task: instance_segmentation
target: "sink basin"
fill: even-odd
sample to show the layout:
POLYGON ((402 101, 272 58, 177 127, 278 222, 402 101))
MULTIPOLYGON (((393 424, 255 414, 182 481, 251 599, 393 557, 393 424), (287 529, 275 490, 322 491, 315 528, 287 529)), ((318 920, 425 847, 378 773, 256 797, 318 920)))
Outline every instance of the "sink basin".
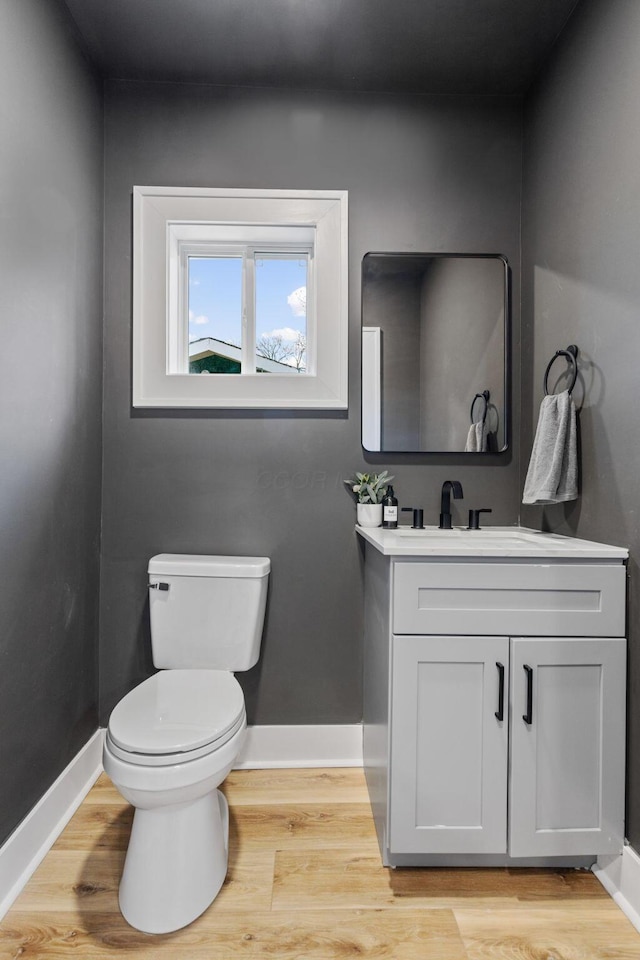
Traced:
POLYGON ((474 531, 460 528, 445 531, 438 528, 412 529, 405 529, 399 528, 395 531, 398 536, 427 541, 432 546, 445 546, 452 547, 456 546, 492 548, 526 548, 534 544, 540 545, 549 540, 551 535, 532 533, 526 533, 516 529, 512 532, 502 529, 493 531, 489 529, 474 531))

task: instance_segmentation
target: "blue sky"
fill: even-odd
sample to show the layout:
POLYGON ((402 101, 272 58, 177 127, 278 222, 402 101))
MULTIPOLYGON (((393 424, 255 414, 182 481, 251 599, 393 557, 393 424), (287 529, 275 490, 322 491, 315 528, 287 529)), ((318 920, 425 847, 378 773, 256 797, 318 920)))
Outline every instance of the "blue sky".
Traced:
MULTIPOLYGON (((189 272, 189 340, 209 336, 239 345, 241 338, 241 278, 242 266, 240 258, 199 258, 191 257, 189 272)), ((306 333, 305 299, 307 262, 294 259, 256 259, 256 336, 280 334, 286 340, 295 340, 297 333, 306 333)))

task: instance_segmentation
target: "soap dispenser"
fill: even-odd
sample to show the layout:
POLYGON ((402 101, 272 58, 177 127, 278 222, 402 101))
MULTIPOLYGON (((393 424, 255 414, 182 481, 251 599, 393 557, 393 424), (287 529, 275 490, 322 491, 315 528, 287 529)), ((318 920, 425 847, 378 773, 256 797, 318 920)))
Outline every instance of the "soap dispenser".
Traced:
POLYGON ((386 493, 382 501, 383 511, 382 527, 386 529, 395 529, 398 525, 398 501, 394 494, 393 488, 390 484, 387 488, 386 493))

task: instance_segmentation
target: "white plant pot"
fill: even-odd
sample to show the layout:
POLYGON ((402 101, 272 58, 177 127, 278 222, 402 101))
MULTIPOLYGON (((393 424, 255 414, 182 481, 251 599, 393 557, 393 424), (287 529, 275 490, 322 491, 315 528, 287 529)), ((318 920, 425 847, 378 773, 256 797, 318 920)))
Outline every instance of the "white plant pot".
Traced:
POLYGON ((363 527, 379 527, 382 523, 382 518, 383 508, 381 503, 375 504, 357 503, 357 524, 363 527))

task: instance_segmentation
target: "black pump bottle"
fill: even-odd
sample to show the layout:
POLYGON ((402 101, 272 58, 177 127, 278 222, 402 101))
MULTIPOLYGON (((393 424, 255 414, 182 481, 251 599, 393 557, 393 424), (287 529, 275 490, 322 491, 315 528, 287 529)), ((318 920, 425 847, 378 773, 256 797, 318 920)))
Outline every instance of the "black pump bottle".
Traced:
POLYGON ((386 529, 395 529, 398 525, 398 501, 394 494, 393 486, 389 485, 382 501, 383 511, 382 527, 386 529))

